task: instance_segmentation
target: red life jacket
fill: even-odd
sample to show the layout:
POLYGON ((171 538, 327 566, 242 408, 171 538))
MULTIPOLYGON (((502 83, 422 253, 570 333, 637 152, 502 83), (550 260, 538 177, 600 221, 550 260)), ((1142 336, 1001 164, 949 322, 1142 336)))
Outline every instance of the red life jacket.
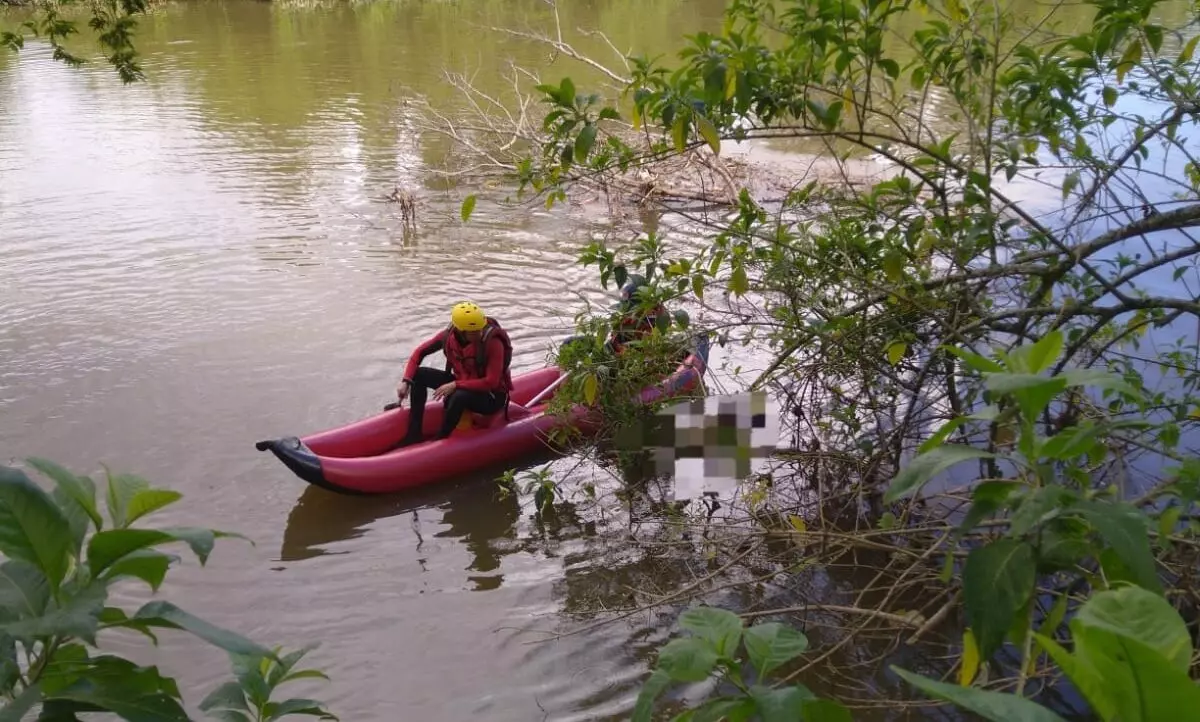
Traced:
POLYGON ((446 371, 454 373, 456 377, 476 379, 485 377, 487 370, 486 347, 488 342, 493 335, 500 339, 504 348, 502 379, 502 388, 495 390, 510 393, 513 387, 510 371, 512 356, 512 345, 508 334, 494 318, 488 318, 486 326, 478 343, 463 342, 453 326, 449 324, 443 338, 443 350, 446 357, 446 371))

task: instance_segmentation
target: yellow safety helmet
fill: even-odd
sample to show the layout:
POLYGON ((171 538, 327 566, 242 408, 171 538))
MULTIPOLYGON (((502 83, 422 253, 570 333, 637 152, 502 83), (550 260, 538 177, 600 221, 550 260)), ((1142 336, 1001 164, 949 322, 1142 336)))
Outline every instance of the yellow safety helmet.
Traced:
POLYGON ((482 309, 474 303, 465 300, 455 305, 451 312, 451 322, 456 329, 463 332, 484 330, 488 319, 482 309))

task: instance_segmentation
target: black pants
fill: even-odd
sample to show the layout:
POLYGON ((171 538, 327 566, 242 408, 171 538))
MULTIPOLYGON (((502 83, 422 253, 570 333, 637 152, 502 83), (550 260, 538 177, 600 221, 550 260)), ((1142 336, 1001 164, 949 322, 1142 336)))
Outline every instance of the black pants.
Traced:
MULTIPOLYGON (((448 437, 457 425, 466 410, 481 414, 491 414, 502 410, 505 402, 504 392, 485 392, 457 389, 443 400, 445 412, 441 428, 436 438, 440 439, 448 437)), ((428 390, 437 388, 456 379, 452 374, 445 371, 427 367, 420 367, 415 374, 410 389, 411 403, 409 429, 403 444, 418 443, 421 439, 421 430, 425 406, 428 396, 428 390)))

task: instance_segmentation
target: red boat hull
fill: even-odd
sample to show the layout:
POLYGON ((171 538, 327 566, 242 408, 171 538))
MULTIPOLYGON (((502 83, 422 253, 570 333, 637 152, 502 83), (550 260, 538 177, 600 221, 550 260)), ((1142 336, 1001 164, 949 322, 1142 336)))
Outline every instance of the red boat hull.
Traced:
MULTIPOLYGON (((396 448, 407 431, 409 408, 393 409, 347 425, 300 438, 290 437, 257 443, 256 448, 270 451, 303 480, 338 493, 375 494, 398 492, 518 460, 552 448, 548 435, 555 427, 566 425, 589 434, 599 426, 586 407, 577 406, 563 418, 545 414, 550 395, 528 410, 520 408, 550 386, 561 374, 559 367, 547 367, 516 376, 507 420, 503 412, 484 418, 469 414, 479 427, 455 431, 449 438, 396 448)), ((644 404, 686 393, 697 387, 707 369, 709 343, 707 337, 698 337, 695 349, 665 381, 643 390, 640 397, 644 404)), ((426 438, 433 436, 441 424, 445 409, 439 400, 427 403, 422 429, 426 438)))

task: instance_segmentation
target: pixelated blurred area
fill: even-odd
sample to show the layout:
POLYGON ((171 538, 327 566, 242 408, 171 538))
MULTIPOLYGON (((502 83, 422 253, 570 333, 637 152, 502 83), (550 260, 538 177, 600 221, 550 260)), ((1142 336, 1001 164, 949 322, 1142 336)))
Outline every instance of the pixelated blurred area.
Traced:
POLYGON ((719 493, 734 488, 738 481, 752 474, 752 460, 765 458, 778 448, 779 427, 777 414, 769 413, 768 395, 762 391, 735 394, 716 395, 680 403, 669 407, 642 423, 630 423, 617 431, 614 441, 618 448, 628 451, 648 450, 653 453, 655 474, 674 475, 676 482, 675 499, 694 498, 703 493, 719 493))

